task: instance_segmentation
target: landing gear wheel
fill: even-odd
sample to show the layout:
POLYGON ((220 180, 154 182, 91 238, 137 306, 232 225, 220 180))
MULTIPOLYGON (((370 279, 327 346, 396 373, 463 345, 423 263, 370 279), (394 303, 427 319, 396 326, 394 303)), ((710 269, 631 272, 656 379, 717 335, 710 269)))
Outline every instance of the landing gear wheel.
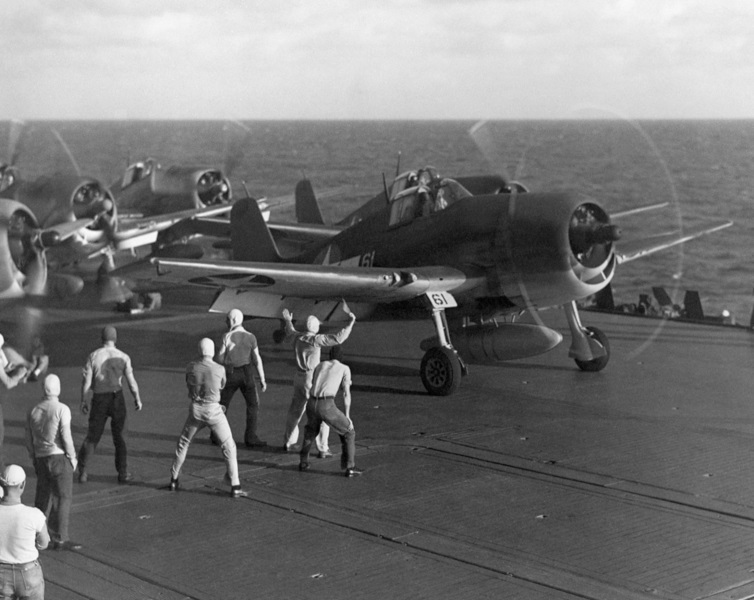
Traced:
POLYGON ((610 348, 608 338, 600 329, 591 326, 586 328, 588 334, 605 348, 606 354, 604 356, 587 361, 582 361, 575 358, 575 362, 582 371, 591 372, 598 372, 605 368, 610 358, 610 348))
POLYGON ((456 392, 460 386, 462 374, 461 363, 454 350, 444 347, 433 347, 426 352, 422 360, 420 370, 422 382, 430 395, 441 396, 447 396, 456 392))

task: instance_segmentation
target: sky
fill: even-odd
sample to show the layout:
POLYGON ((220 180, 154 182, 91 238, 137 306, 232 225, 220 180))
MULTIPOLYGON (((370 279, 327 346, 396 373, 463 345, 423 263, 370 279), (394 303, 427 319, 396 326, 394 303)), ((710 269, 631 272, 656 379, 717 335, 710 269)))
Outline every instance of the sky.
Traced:
POLYGON ((754 2, 747 0, 64 0, 4 0, 0 28, 0 119, 557 119, 577 117, 652 118, 754 118, 754 2))

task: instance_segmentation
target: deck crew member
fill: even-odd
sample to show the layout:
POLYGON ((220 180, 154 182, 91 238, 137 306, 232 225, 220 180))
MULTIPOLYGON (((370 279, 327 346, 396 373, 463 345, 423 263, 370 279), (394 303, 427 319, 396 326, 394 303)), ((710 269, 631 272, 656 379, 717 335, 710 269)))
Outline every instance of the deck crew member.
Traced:
POLYGON ((35 506, 43 512, 48 519, 49 531, 54 549, 79 550, 82 546, 69 540, 70 509, 72 502, 73 474, 77 465, 74 445, 71 433, 71 411, 67 405, 59 401, 61 389, 60 379, 54 374, 48 374, 43 381, 44 396, 41 402, 34 406, 28 414, 26 425, 26 445, 37 475, 35 506))
POLYGON ((307 422, 304 434, 304 440, 301 448, 299 470, 304 471, 309 469, 309 454, 313 440, 317 435, 323 422, 327 424, 339 434, 342 446, 341 465, 346 477, 360 476, 363 471, 355 466, 355 430, 350 415, 351 400, 350 389, 352 380, 350 368, 341 362, 342 352, 341 346, 334 346, 330 349, 329 360, 323 361, 314 369, 309 397, 306 407, 307 422), (335 399, 342 389, 345 413, 341 412, 335 404, 335 399))
POLYGON ((197 432, 207 425, 220 443, 227 470, 226 476, 231 485, 231 497, 247 496, 245 492, 241 490, 237 462, 237 450, 225 412, 225 408, 220 403, 221 391, 226 384, 226 373, 224 368, 213 360, 215 349, 214 341, 204 337, 199 344, 201 358, 188 364, 186 371, 186 381, 191 402, 188 415, 176 447, 175 457, 171 469, 171 481, 168 489, 176 492, 179 488, 179 474, 186 457, 190 443, 197 432))
POLYGON ((115 464, 119 483, 128 483, 133 480, 133 476, 127 469, 126 425, 127 413, 122 385, 124 376, 133 397, 136 410, 140 411, 142 407, 138 385, 134 376, 130 357, 116 347, 117 333, 115 327, 108 325, 102 329, 102 346, 90 354, 84 367, 81 394, 81 410, 83 414, 89 414, 88 431, 79 453, 79 482, 84 483, 88 480, 87 464, 102 436, 107 419, 111 418, 111 429, 115 451, 115 464), (90 411, 87 395, 91 388, 93 392, 90 411))
POLYGON ((26 477, 23 468, 17 465, 10 465, 1 472, 0 481, 5 495, 0 502, 0 589, 3 597, 33 600, 43 600, 45 585, 42 569, 38 559, 40 550, 46 549, 50 541, 44 515, 39 509, 22 504, 21 499, 25 487, 26 477))
MULTIPOLYGON (((263 364, 258 348, 256 337, 243 328, 243 313, 238 309, 232 309, 227 316, 229 331, 224 334, 218 357, 219 362, 226 367, 227 382, 221 392, 220 403, 226 411, 236 390, 241 390, 246 403, 246 419, 244 439, 246 447, 263 447, 267 445, 257 434, 259 405, 259 396, 254 375, 254 366, 258 372, 262 391, 266 391, 267 387, 263 364)), ((219 443, 213 436, 213 443, 219 443)))
MULTIPOLYGON (((19 366, 11 365, 3 349, 5 339, 0 333, 0 382, 5 388, 9 390, 17 386, 20 382, 24 381, 28 371, 26 367, 22 365, 19 366)), ((4 436, 4 419, 2 407, 2 402, 0 402, 0 469, 4 468, 3 450, 4 436)))
MULTIPOLYGON (((296 330, 292 322, 293 316, 291 312, 284 308, 282 315, 285 322, 286 335, 295 336, 294 349, 297 368, 293 383, 293 394, 287 417, 284 435, 283 450, 287 452, 297 442, 299 434, 298 425, 305 411, 311 385, 313 370, 320 363, 321 348, 340 345, 349 337, 356 319, 355 315, 351 312, 344 301, 341 308, 349 316, 350 322, 341 330, 334 334, 319 334, 320 322, 315 316, 311 315, 306 319, 306 331, 302 333, 296 330)), ((331 456, 328 445, 329 427, 324 421, 316 440, 320 458, 331 456)))

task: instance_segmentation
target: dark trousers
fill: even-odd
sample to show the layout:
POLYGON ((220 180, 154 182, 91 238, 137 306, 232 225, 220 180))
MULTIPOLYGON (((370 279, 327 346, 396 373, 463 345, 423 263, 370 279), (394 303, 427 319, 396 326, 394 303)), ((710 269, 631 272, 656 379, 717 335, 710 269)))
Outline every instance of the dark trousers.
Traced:
POLYGON ((85 471, 89 457, 93 455, 103 434, 107 419, 111 418, 111 429, 115 453, 115 466, 118 473, 121 477, 127 473, 127 451, 125 438, 127 411, 122 390, 116 392, 108 393, 94 394, 92 401, 89 418, 87 435, 79 452, 78 459, 80 472, 85 471))
POLYGON ((304 438, 300 454, 300 463, 308 463, 311 447, 320 430, 322 422, 327 423, 332 430, 336 431, 341 440, 342 451, 341 458, 341 468, 348 469, 355 467, 355 432, 351 420, 337 408, 333 398, 320 399, 310 398, 307 402, 306 408, 307 422, 304 432, 304 438))
POLYGON ((227 378, 226 384, 221 393, 220 403, 226 410, 226 416, 232 398, 237 390, 241 391, 244 397, 246 405, 246 419, 244 439, 246 445, 251 445, 259 441, 257 433, 257 424, 259 408, 259 396, 254 376, 254 367, 249 364, 242 367, 228 368, 226 372, 227 378))
POLYGON ((3 411, 2 402, 0 402, 0 470, 4 470, 5 466, 3 450, 4 438, 4 418, 3 411))
POLYGON ((69 459, 61 454, 34 459, 34 467, 38 479, 35 498, 35 507, 41 510, 47 518, 48 530, 53 541, 67 541, 69 537, 69 519, 72 500, 73 468, 69 459))

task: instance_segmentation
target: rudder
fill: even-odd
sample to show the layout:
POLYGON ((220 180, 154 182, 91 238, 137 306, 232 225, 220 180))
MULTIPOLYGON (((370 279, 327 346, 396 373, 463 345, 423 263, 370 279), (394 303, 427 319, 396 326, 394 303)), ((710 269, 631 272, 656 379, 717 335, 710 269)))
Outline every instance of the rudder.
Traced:
POLYGON ((308 179, 303 179, 297 183, 295 190, 295 209, 297 222, 307 224, 325 224, 311 183, 308 179))
POLYGON ((231 243, 233 255, 233 260, 249 262, 277 262, 281 260, 277 247, 255 199, 251 198, 243 198, 236 201, 232 207, 230 216, 231 228, 231 243))

